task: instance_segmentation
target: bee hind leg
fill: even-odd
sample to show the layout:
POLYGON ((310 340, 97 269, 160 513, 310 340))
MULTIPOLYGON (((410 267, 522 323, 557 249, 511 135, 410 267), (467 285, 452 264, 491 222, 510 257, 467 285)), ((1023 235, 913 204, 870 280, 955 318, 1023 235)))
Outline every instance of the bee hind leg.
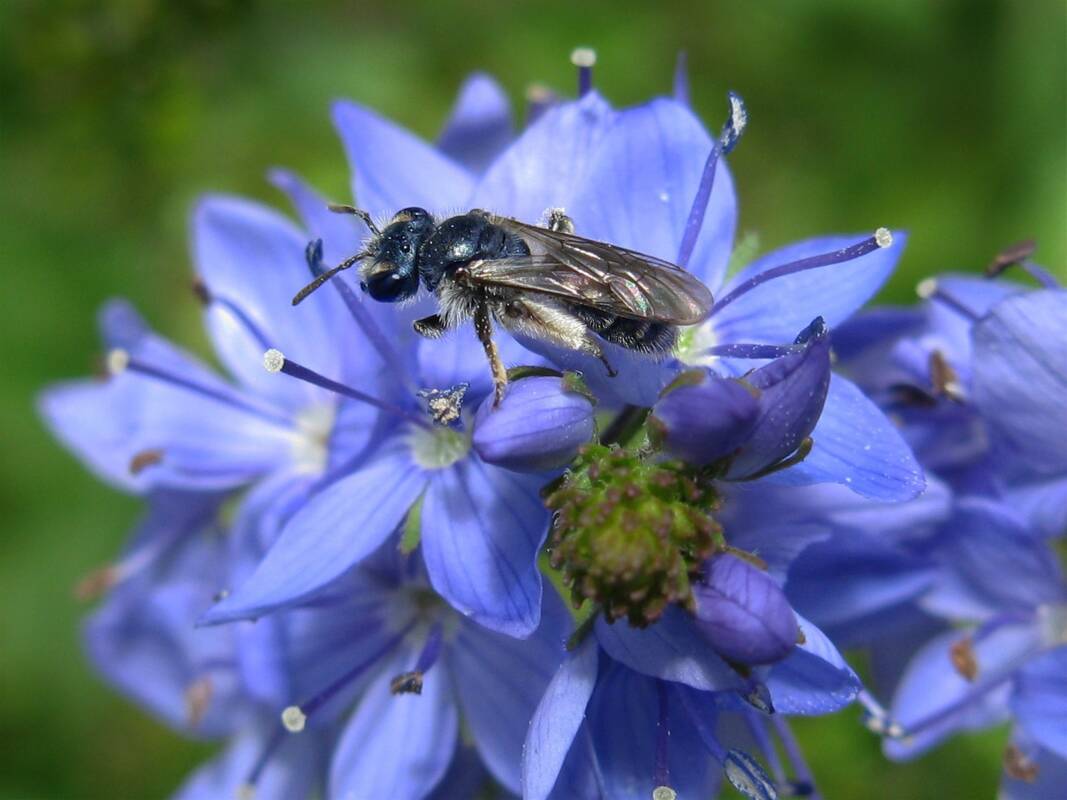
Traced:
POLYGON ((498 349, 492 337, 492 320, 487 306, 483 304, 477 307, 474 314, 474 325, 477 336, 483 347, 489 362, 494 384, 494 408, 499 406, 503 398, 508 382, 507 372, 500 357, 498 349))
POLYGON ((434 339, 439 338, 447 332, 448 326, 438 313, 415 321, 413 325, 415 332, 424 337, 430 339, 434 339))

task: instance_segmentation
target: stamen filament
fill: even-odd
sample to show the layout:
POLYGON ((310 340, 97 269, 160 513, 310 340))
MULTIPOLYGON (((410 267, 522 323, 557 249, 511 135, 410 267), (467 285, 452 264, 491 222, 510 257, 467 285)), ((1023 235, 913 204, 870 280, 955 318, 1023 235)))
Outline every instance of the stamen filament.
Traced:
POLYGON ((970 321, 977 322, 982 316, 954 296, 943 289, 935 278, 926 278, 918 284, 916 290, 920 298, 939 302, 970 321))
POLYGON ((669 756, 670 721, 669 714, 669 699, 666 686, 663 681, 657 680, 656 684, 658 705, 658 716, 656 732, 655 759, 653 786, 658 787, 670 787, 669 756))
POLYGON ((596 62, 596 52, 592 48, 580 47, 571 52, 571 63, 578 68, 578 97, 584 97, 592 88, 592 70, 596 62))
POLYGON ((715 356, 748 359, 774 359, 804 350, 804 345, 778 345, 739 343, 714 345, 704 350, 702 354, 715 356))
POLYGON ((431 629, 420 653, 415 666, 415 670, 424 674, 435 664, 442 650, 443 636, 443 631, 441 623, 435 623, 431 629))
POLYGON ((673 79, 673 96, 676 101, 685 105, 690 105, 690 90, 688 72, 687 54, 684 50, 679 52, 676 61, 673 79))
POLYGON ((287 427, 292 427, 292 420, 279 412, 256 405, 233 393, 200 384, 195 381, 179 376, 133 358, 127 351, 119 349, 111 351, 108 355, 108 365, 112 375, 126 370, 159 380, 190 391, 287 427))
POLYGON ((779 715, 775 715, 771 720, 777 732, 791 766, 792 771, 795 778, 795 792, 800 795, 815 800, 820 800, 821 796, 815 784, 813 774, 806 762, 801 749, 787 722, 779 715))
POLYGON ((285 731, 278 726, 273 731, 260 753, 239 792, 239 797, 254 797, 255 788, 267 764, 284 740, 285 731))
POLYGON ((769 765, 776 784, 785 785, 787 780, 781 760, 773 741, 766 728, 766 718, 749 712, 743 714, 746 725, 760 749, 763 753, 769 765))
POLYGON ((416 413, 377 398, 328 378, 298 363, 287 358, 279 350, 271 349, 264 353, 264 367, 269 372, 280 372, 350 399, 365 403, 419 425, 424 428, 429 427, 428 422, 416 413))
POLYGON ((848 247, 829 253, 809 257, 768 269, 748 279, 714 304, 711 312, 712 316, 742 296, 758 286, 771 280, 804 271, 846 262, 862 257, 881 248, 890 246, 893 238, 887 229, 881 228, 874 235, 848 247))

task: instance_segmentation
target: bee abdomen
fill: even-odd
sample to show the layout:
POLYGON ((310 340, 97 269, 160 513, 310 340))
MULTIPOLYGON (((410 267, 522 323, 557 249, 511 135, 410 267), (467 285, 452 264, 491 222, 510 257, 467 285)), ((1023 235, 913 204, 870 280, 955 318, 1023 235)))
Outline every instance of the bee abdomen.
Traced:
POLYGON ((668 324, 619 316, 592 308, 575 306, 575 312, 586 326, 605 340, 634 351, 656 354, 664 354, 672 351, 676 340, 676 328, 668 324))

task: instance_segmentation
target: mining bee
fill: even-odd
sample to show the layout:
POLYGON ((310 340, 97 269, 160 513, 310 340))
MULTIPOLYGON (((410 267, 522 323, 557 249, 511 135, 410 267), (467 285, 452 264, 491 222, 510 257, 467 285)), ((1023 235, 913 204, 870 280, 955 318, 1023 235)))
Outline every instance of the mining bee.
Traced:
POLYGON ((337 273, 360 263, 361 287, 376 301, 397 302, 415 297, 421 284, 438 298, 438 312, 413 323, 417 334, 434 339, 471 318, 488 358, 495 387, 495 405, 499 405, 507 384, 507 373, 491 335, 494 322, 510 332, 596 356, 612 376, 617 374, 605 357, 600 339, 655 358, 672 353, 678 326, 696 324, 710 315, 712 294, 696 277, 672 263, 621 247, 576 236, 572 221, 559 208, 547 211, 543 228, 477 209, 439 221, 421 207, 401 209, 381 230, 366 212, 347 205, 331 205, 332 211, 360 216, 372 233, 361 251, 316 277, 293 298, 294 306, 337 273))

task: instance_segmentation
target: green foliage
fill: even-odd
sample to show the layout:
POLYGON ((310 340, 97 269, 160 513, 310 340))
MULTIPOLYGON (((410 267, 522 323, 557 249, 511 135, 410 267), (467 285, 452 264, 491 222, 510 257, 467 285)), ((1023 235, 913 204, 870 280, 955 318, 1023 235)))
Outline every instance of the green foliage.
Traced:
MULTIPOLYGON (((908 301, 917 278, 933 270, 981 268, 999 248, 1031 235, 1039 240, 1038 260, 1062 273, 1067 251, 1065 8, 1060 0, 858 2, 854 0, 648 3, 586 2, 489 3, 479 0, 385 4, 132 0, 11 0, 0 5, 0 221, 5 293, 0 408, 5 456, 0 467, 0 503, 5 510, 0 562, 4 642, 0 744, 0 797, 163 797, 210 748, 181 742, 100 685, 80 655, 76 628, 83 611, 70 597, 75 579, 117 553, 138 504, 101 487, 50 440, 33 414, 33 394, 47 382, 90 372, 94 308, 109 295, 127 295, 165 332, 203 352, 197 307, 188 294, 187 212, 197 194, 212 189, 280 201, 262 178, 270 165, 293 166, 335 199, 348 199, 348 172, 327 118, 330 98, 346 96, 371 104, 429 138, 438 130, 462 75, 479 68, 497 74, 521 108, 524 87, 536 80, 568 92, 575 81, 566 55, 578 43, 598 48, 597 85, 622 105, 669 89, 675 53, 688 50, 695 107, 717 129, 728 87, 744 94, 752 122, 731 163, 742 200, 741 231, 757 231, 762 250, 810 235, 898 226, 913 234, 901 269, 885 296, 908 301)), ((959 741, 914 765, 887 766, 849 713, 800 726, 828 797, 992 796, 999 738, 959 741)))

